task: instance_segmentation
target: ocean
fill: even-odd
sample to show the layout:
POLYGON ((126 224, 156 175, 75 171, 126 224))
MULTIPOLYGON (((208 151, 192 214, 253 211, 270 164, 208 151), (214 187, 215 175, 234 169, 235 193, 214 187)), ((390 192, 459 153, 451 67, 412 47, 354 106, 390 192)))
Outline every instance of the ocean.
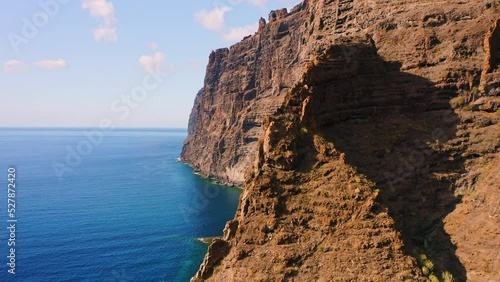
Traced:
POLYGON ((187 134, 185 130, 139 129, 118 129, 101 135, 97 129, 0 129, 0 207, 0 281, 188 281, 194 275, 203 259, 208 247, 195 238, 221 235, 225 223, 233 217, 237 207, 240 192, 238 188, 220 186, 194 175, 190 167, 176 161, 180 154, 183 141, 187 134), (10 170, 16 174, 8 176, 10 170))

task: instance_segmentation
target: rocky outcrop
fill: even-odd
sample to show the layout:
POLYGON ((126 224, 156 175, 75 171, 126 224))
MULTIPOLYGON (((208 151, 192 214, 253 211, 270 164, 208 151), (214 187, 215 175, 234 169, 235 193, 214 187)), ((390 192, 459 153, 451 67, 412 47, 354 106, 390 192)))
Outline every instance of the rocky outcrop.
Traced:
POLYGON ((497 19, 491 26, 485 38, 484 47, 486 55, 482 73, 481 80, 480 90, 488 95, 491 94, 491 96, 500 96, 500 19, 497 19))
POLYGON ((210 248, 203 264, 193 280, 230 281, 423 281, 430 279, 448 281, 452 275, 456 281, 487 281, 498 278, 499 215, 496 211, 500 194, 496 180, 500 148, 498 99, 498 18, 500 6, 497 1, 444 1, 437 5, 434 1, 327 0, 302 2, 288 13, 284 10, 271 12, 267 23, 261 18, 258 33, 229 48, 215 51, 210 55, 204 87, 196 97, 182 158, 204 176, 215 178, 223 183, 239 185, 244 188, 235 218, 226 225, 223 238, 210 248), (471 233, 480 234, 471 241, 471 233))
POLYGON ((189 127, 190 133, 186 141, 181 157, 183 161, 193 166, 202 176, 214 178, 225 184, 243 185, 246 170, 253 160, 253 154, 257 147, 257 141, 262 132, 262 124, 265 117, 273 114, 281 104, 286 93, 299 77, 305 61, 298 58, 305 56, 301 42, 303 38, 301 33, 290 33, 290 30, 302 30, 304 11, 298 11, 289 15, 283 11, 272 12, 270 16, 272 23, 267 24, 262 19, 259 33, 227 49, 215 50, 210 56, 204 87, 196 101, 191 117, 189 127), (282 18, 286 16, 286 21, 282 18))

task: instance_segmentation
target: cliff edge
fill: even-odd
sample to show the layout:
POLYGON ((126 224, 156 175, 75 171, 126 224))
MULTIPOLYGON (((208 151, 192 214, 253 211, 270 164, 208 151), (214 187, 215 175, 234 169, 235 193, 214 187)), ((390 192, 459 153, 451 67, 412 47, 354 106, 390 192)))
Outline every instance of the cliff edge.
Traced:
POLYGON ((235 218, 225 226, 223 239, 215 239, 193 281, 454 281, 495 281, 500 279, 500 221, 499 216, 500 176, 500 2, 488 1, 330 0, 310 1, 306 0, 290 11, 271 11, 268 21, 261 19, 258 32, 228 49, 215 50, 210 56, 204 86, 196 97, 181 158, 203 176, 214 178, 225 184, 242 186, 243 191, 235 218))

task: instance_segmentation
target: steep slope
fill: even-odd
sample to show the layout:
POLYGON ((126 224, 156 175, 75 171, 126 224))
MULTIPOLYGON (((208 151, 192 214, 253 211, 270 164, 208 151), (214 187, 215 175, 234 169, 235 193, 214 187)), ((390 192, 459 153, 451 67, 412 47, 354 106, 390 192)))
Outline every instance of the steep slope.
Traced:
POLYGON ((500 139, 498 103, 500 92, 498 76, 500 38, 498 24, 500 6, 498 1, 442 1, 437 6, 435 1, 329 0, 323 1, 305 1, 288 13, 283 10, 271 12, 268 24, 261 20, 259 32, 228 49, 217 50, 211 54, 204 86, 197 97, 190 120, 189 134, 181 158, 204 176, 215 178, 224 183, 242 185, 244 190, 235 219, 226 225, 223 239, 215 240, 194 280, 231 281, 416 281, 454 276, 455 281, 494 281, 499 278, 498 267, 500 248, 498 207, 500 196, 498 174, 500 139))
POLYGON ((202 176, 214 178, 225 184, 238 185, 243 184, 245 172, 252 160, 258 138, 262 133, 263 118, 274 113, 281 104, 284 96, 301 74, 300 70, 305 61, 301 57, 300 64, 298 56, 305 56, 301 42, 303 36, 301 32, 290 32, 301 30, 305 13, 300 6, 290 15, 285 11, 276 11, 270 17, 270 24, 266 24, 262 18, 258 34, 245 39, 229 49, 219 49, 210 54, 205 83, 196 100, 191 116, 189 127, 190 133, 186 141, 181 157, 183 161, 193 166, 202 176))

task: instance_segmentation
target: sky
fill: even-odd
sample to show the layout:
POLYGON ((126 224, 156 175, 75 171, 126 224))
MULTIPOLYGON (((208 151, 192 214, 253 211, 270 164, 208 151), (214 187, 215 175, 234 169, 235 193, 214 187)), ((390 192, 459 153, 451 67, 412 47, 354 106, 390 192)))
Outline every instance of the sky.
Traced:
POLYGON ((259 17, 267 18, 270 10, 293 7, 300 0, 194 0, 176 1, 154 0, 129 1, 91 0, 38 0, 12 1, 0 0, 0 107, 0 127, 97 127, 109 123, 117 127, 168 127, 185 128, 197 92, 202 86, 209 54, 212 50, 230 46, 256 31, 259 17))

